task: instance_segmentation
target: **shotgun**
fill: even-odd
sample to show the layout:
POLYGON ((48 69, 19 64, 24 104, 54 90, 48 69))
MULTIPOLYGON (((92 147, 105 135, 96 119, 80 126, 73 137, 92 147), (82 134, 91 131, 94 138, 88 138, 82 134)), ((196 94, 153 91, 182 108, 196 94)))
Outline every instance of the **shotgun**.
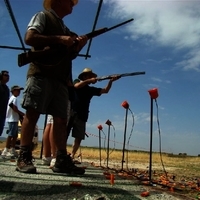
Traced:
POLYGON ((99 77, 97 77, 97 80, 100 81, 110 79, 112 79, 113 76, 116 76, 120 78, 123 77, 129 76, 142 75, 146 73, 143 71, 141 72, 135 72, 129 73, 117 74, 105 76, 99 77))
MULTIPOLYGON (((54 48, 46 47, 42 50, 34 51, 29 50, 28 52, 22 53, 18 55, 18 66, 21 67, 31 62, 35 62, 43 58, 48 57, 48 59, 51 57, 53 57, 59 53, 59 54, 64 56, 66 55, 60 52, 62 52, 66 50, 66 46, 62 45, 56 49, 54 48)), ((134 20, 133 18, 118 24, 109 28, 105 27, 100 29, 98 29, 92 32, 85 34, 88 38, 89 39, 91 39, 100 35, 116 28, 123 25, 128 23, 134 20)), ((76 39, 74 42, 74 46, 77 45, 78 41, 76 39)), ((52 66, 57 64, 53 63, 52 62, 52 66)), ((59 64, 59 61, 58 62, 59 64)))

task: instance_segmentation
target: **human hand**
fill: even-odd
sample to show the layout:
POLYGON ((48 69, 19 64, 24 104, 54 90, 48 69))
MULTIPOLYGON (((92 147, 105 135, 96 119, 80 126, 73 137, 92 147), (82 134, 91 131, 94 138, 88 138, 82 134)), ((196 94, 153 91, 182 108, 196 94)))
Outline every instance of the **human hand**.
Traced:
POLYGON ((87 36, 85 35, 81 36, 76 37, 76 41, 75 39, 76 43, 76 46, 73 48, 78 52, 84 47, 88 40, 87 36))
POLYGON ((61 37, 60 35, 61 42, 62 44, 68 47, 72 47, 70 46, 74 45, 74 41, 73 37, 69 36, 62 35, 61 37))
POLYGON ((117 80, 121 78, 121 76, 119 75, 112 75, 110 81, 112 81, 112 82, 117 80))

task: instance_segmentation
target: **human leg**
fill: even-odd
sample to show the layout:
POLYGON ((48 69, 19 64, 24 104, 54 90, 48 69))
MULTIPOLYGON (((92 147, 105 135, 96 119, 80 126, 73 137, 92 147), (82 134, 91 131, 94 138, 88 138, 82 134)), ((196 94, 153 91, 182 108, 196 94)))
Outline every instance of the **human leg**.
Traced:
POLYGON ((15 148, 16 138, 18 131, 18 122, 8 122, 8 136, 6 140, 6 146, 3 152, 2 153, 3 156, 15 156, 15 148), (10 149, 11 147, 11 151, 10 153, 10 149))
POLYGON ((82 139, 76 138, 75 137, 74 142, 72 146, 72 151, 71 156, 73 160, 74 158, 76 153, 80 146, 82 139))
POLYGON ((11 156, 10 151, 9 153, 11 141, 12 137, 10 136, 8 136, 6 140, 6 145, 4 149, 1 154, 3 156, 11 156))
POLYGON ((47 112, 51 114, 53 117, 53 140, 55 144, 56 150, 56 161, 54 167, 51 169, 55 172, 62 173, 68 173, 72 174, 73 173, 78 174, 82 174, 86 171, 85 170, 81 168, 77 168, 73 163, 70 156, 67 155, 66 145, 67 137, 67 129, 66 124, 67 126, 67 120, 69 116, 67 115, 68 99, 68 90, 66 85, 58 81, 54 80, 54 84, 53 85, 54 87, 53 92, 54 90, 54 95, 48 107, 47 112))
POLYGON ((55 143, 53 137, 53 125, 52 123, 50 130, 49 138, 51 149, 51 155, 54 159, 56 156, 56 148, 55 143))
POLYGON ((13 152, 14 152, 15 146, 18 135, 18 122, 10 122, 9 125, 10 123, 9 128, 10 126, 10 131, 8 133, 9 136, 11 136, 11 141, 10 146, 13 152))
POLYGON ((50 132, 52 124, 50 123, 46 125, 43 135, 43 141, 42 139, 43 145, 43 153, 42 164, 47 165, 49 165, 51 161, 51 152, 50 137, 50 132))
POLYGON ((61 119, 55 118, 54 122, 53 131, 54 140, 56 147, 57 151, 56 156, 56 160, 55 164, 52 169, 54 172, 61 173, 77 174, 81 175, 85 173, 85 170, 81 168, 76 167, 72 161, 70 155, 67 155, 66 146, 67 131, 66 126, 66 122, 68 122, 61 119), (59 133, 61 134, 58 134, 59 133))
POLYGON ((72 151, 71 156, 73 160, 74 158, 76 153, 80 146, 81 142, 81 141, 85 139, 85 132, 86 126, 86 122, 83 121, 79 119, 77 115, 75 115, 74 118, 74 122, 72 132, 72 137, 75 137, 74 142, 72 146, 72 151))
POLYGON ((32 161, 32 152, 31 150, 32 140, 34 133, 36 124, 38 119, 40 115, 38 112, 31 108, 28 108, 24 117, 21 129, 21 134, 20 149, 19 156, 17 162, 17 166, 16 170, 20 172, 27 173, 36 173, 36 169, 33 164, 32 161))
POLYGON ((24 117, 21 129, 20 151, 17 163, 17 167, 16 170, 20 172, 27 173, 36 173, 36 169, 33 164, 32 161, 32 141, 35 131, 36 124, 40 115, 41 114, 45 114, 48 106, 49 104, 49 99, 51 99, 53 95, 52 92, 51 83, 47 78, 40 76, 32 76, 27 79, 26 86, 24 91, 24 95, 22 105, 23 108, 26 109, 26 113, 24 117))

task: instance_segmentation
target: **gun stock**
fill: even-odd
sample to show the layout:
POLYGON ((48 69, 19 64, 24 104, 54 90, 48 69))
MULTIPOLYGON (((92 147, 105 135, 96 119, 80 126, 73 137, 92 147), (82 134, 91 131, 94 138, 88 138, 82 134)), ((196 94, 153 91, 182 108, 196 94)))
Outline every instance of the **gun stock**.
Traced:
POLYGON ((51 47, 47 47, 43 50, 33 51, 29 50, 28 52, 19 54, 18 57, 18 66, 20 67, 30 63, 31 62, 32 62, 44 57, 45 56, 53 56, 55 52, 56 54, 57 52, 57 50, 55 49, 49 48, 51 47))
POLYGON ((28 55, 28 53, 22 53, 18 55, 18 66, 20 67, 30 63, 31 61, 28 55))

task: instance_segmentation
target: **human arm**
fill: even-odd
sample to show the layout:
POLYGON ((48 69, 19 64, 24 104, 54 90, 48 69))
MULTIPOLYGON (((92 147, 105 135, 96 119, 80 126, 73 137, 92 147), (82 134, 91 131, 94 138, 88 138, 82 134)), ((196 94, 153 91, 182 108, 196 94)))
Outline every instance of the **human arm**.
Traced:
POLYGON ((44 12, 40 12, 36 14, 32 17, 32 18, 28 25, 27 31, 25 35, 25 42, 27 45, 34 46, 43 46, 58 45, 63 45, 69 47, 73 46, 75 42, 74 42, 76 39, 76 48, 73 48, 78 52, 79 52, 87 42, 87 37, 85 36, 79 36, 76 34, 70 31, 65 25, 61 23, 63 29, 66 34, 60 35, 47 35, 43 34, 45 29, 46 23, 46 16, 44 12))
POLYGON ((74 86, 74 87, 78 89, 79 88, 81 88, 92 83, 93 84, 94 84, 98 81, 97 80, 96 78, 89 78, 91 79, 87 79, 82 81, 75 81, 74 86))
POLYGON ((24 116, 26 114, 22 112, 18 109, 18 107, 12 103, 9 104, 9 105, 13 110, 13 111, 17 113, 21 116, 24 116))
POLYGON ((109 92, 112 86, 112 83, 120 78, 119 76, 115 75, 113 75, 111 79, 109 81, 106 87, 104 89, 103 87, 100 93, 102 94, 105 94, 109 92))
POLYGON ((32 29, 29 30, 28 29, 25 35, 25 43, 30 46, 45 46, 57 44, 61 44, 66 46, 69 47, 73 45, 73 38, 71 36, 57 35, 43 35, 36 30, 32 29))

